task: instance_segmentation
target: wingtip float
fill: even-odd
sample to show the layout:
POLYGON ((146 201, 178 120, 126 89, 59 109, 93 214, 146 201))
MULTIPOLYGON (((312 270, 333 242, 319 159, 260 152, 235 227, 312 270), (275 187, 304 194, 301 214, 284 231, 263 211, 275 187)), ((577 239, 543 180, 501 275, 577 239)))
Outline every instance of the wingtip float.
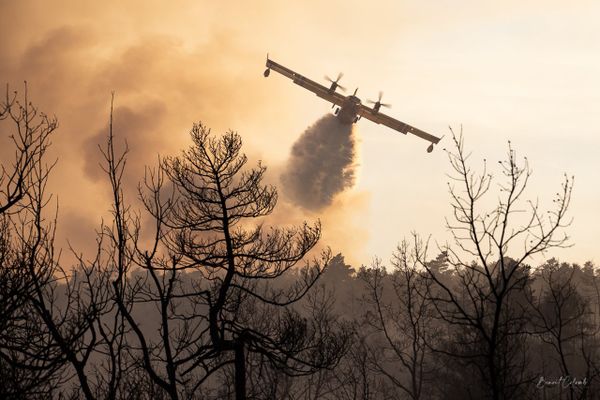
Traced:
POLYGON ((332 84, 328 88, 270 59, 267 53, 266 68, 263 74, 265 78, 270 75, 271 69, 290 79, 296 84, 314 93, 318 96, 332 103, 332 108, 337 107, 333 112, 343 124, 352 124, 357 122, 363 117, 372 121, 378 124, 382 124, 388 127, 404 134, 410 133, 423 139, 430 142, 426 152, 431 153, 434 147, 441 139, 380 112, 381 107, 390 107, 390 105, 381 102, 383 93, 381 91, 377 101, 369 101, 374 107, 365 106, 357 95, 358 87, 352 95, 345 96, 336 91, 337 89, 346 90, 338 83, 344 74, 340 73, 336 79, 326 78, 332 84))

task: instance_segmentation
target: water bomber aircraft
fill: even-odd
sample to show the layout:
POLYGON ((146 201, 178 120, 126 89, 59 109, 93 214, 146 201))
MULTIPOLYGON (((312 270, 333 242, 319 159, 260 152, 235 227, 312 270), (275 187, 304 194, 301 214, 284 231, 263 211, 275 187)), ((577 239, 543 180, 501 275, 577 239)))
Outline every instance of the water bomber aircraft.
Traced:
POLYGON ((382 92, 379 93, 379 97, 377 101, 367 101, 374 106, 369 107, 362 104, 361 100, 356 96, 358 88, 354 91, 353 95, 345 96, 336 91, 337 89, 346 90, 338 83, 343 74, 339 74, 336 80, 325 77, 331 84, 329 88, 322 85, 272 60, 267 55, 265 77, 269 77, 271 69, 287 77, 300 86, 314 93, 318 96, 332 103, 332 108, 335 108, 334 113, 343 124, 352 124, 357 122, 363 117, 378 124, 382 124, 388 127, 404 134, 410 133, 419 137, 431 143, 427 150, 428 154, 432 151, 434 147, 441 139, 391 117, 380 112, 380 107, 390 107, 390 105, 381 102, 382 96, 382 92))

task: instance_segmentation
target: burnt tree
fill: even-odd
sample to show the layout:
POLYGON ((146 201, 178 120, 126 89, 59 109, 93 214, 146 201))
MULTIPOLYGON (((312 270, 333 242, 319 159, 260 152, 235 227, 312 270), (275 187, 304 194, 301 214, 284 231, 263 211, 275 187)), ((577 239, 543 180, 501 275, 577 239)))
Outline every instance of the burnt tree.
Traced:
POLYGON ((529 268, 526 263, 530 257, 549 249, 568 245, 568 238, 562 230, 571 222, 565 217, 570 203, 573 179, 565 177, 562 187, 553 200, 553 209, 542 211, 538 202, 524 199, 531 172, 526 157, 521 163, 509 143, 507 159, 500 162, 499 194, 491 189, 495 177, 488 172, 486 160, 480 173, 471 167, 470 154, 465 151, 462 136, 453 134, 454 150, 447 152, 453 172, 449 186, 453 214, 446 224, 453 237, 453 243, 443 246, 442 251, 446 254, 448 267, 454 277, 454 285, 447 282, 427 264, 424 252, 416 251, 432 282, 428 292, 438 318, 446 324, 447 346, 436 346, 436 351, 447 355, 456 363, 463 364, 478 374, 478 381, 485 383, 481 392, 470 395, 477 397, 488 397, 495 400, 524 395, 533 377, 527 376, 526 330, 529 317, 527 306, 531 293, 529 268))
POLYGON ((143 222, 126 207, 120 182, 124 167, 124 157, 115 155, 110 141, 106 158, 113 191, 113 225, 106 231, 114 274, 114 299, 131 332, 130 348, 137 362, 153 383, 174 399, 191 396, 202 387, 208 392, 215 387, 218 373, 232 369, 235 377, 235 397, 243 400, 247 394, 246 382, 249 355, 288 375, 304 375, 335 365, 346 347, 347 335, 334 333, 330 319, 310 318, 293 309, 292 305, 302 299, 319 278, 330 259, 329 251, 322 251, 319 257, 298 266, 321 237, 320 223, 291 228, 266 227, 263 221, 252 227, 252 221, 269 215, 277 204, 276 188, 262 184, 266 168, 259 163, 257 167, 246 170, 247 158, 241 151, 242 138, 232 131, 215 138, 204 125, 196 124, 191 131, 193 145, 179 156, 163 158, 157 169, 149 169, 139 191, 144 206, 150 217, 143 222), (152 330, 144 319, 151 310, 159 312, 152 330), (153 226, 152 235, 144 235, 142 230, 153 226))

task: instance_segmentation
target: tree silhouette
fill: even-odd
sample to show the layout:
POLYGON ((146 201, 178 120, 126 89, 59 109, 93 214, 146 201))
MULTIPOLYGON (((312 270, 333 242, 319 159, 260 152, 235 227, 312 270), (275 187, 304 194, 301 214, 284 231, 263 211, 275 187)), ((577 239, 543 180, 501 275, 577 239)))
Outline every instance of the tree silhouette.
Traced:
POLYGON ((566 385, 558 389, 567 391, 567 399, 584 398, 587 392, 594 383, 597 373, 590 361, 595 358, 593 341, 597 332, 591 320, 591 313, 589 301, 576 289, 574 277, 577 269, 565 264, 560 265, 555 259, 551 259, 540 267, 538 274, 542 284, 539 293, 532 300, 532 323, 536 332, 544 346, 543 356, 554 369, 561 371, 561 376, 570 379, 586 379, 586 385, 566 385))
POLYGON ((24 94, 20 97, 17 92, 10 93, 7 85, 5 97, 0 103, 0 121, 3 133, 7 135, 9 145, 4 148, 3 152, 10 149, 12 153, 3 153, 0 175, 0 371, 3 377, 0 392, 0 397, 47 395, 58 381, 56 373, 61 366, 62 353, 52 345, 52 340, 42 328, 43 323, 35 301, 40 300, 39 293, 53 281, 54 264, 52 244, 54 225, 46 222, 43 213, 48 201, 45 191, 48 176, 54 164, 46 164, 46 154, 52 134, 57 127, 56 119, 43 114, 28 99, 27 86, 25 82, 24 94))
POLYGON ((525 336, 527 320, 527 298, 530 294, 530 273, 526 262, 531 256, 555 247, 562 247, 568 245, 568 237, 560 231, 570 224, 566 217, 572 190, 572 179, 565 177, 561 190, 554 199, 554 208, 543 213, 537 203, 523 199, 531 173, 526 160, 520 164, 509 142, 508 159, 499 162, 501 169, 501 179, 498 185, 500 191, 496 206, 486 211, 487 198, 494 195, 491 190, 493 179, 484 160, 482 173, 473 170, 469 162, 470 155, 464 149, 462 134, 456 136, 453 131, 454 151, 447 151, 453 171, 449 185, 453 217, 446 225, 453 235, 453 244, 442 247, 456 284, 447 284, 426 262, 426 246, 416 246, 415 252, 428 272, 433 282, 428 293, 440 319, 447 325, 449 345, 435 350, 445 353, 477 371, 480 381, 485 383, 484 395, 495 400, 514 397, 527 390, 524 385, 530 378, 525 373, 527 363, 525 348, 525 336))
POLYGON ((435 369, 431 363, 429 347, 435 344, 435 327, 433 323, 433 306, 427 296, 431 281, 425 272, 420 268, 417 260, 411 252, 411 247, 407 241, 403 241, 398 247, 391 260, 394 270, 388 273, 379 261, 375 261, 370 270, 364 271, 360 276, 368 287, 369 293, 366 299, 368 304, 367 319, 370 326, 383 338, 372 345, 374 355, 371 361, 374 369, 386 378, 407 397, 414 400, 432 395, 428 388, 435 369))
POLYGON ((107 156, 113 193, 115 223, 107 232, 116 276, 113 285, 118 308, 136 338, 140 363, 153 381, 174 399, 193 392, 217 373, 233 364, 235 375, 235 394, 238 399, 245 399, 248 354, 254 354, 288 375, 302 375, 335 365, 343 353, 348 338, 331 331, 328 319, 309 319, 290 307, 304 297, 320 276, 330 258, 329 250, 300 269, 296 267, 316 244, 321 232, 320 224, 289 228, 264 227, 264 222, 250 228, 251 220, 269 215, 276 205, 277 195, 275 188, 261 184, 266 168, 260 164, 255 168, 244 170, 248 158, 241 152, 242 141, 239 135, 231 131, 216 139, 204 125, 197 124, 190 130, 194 145, 179 156, 163 158, 157 170, 148 170, 140 195, 154 227, 154 237, 146 251, 141 248, 139 220, 131 216, 124 202, 120 183, 124 162, 109 149, 107 156), (136 311, 144 304, 154 304, 159 312, 158 338, 146 331, 136 311), (291 275, 291 285, 281 285, 280 280, 291 275), (130 273, 132 266, 139 266, 141 273, 130 273))

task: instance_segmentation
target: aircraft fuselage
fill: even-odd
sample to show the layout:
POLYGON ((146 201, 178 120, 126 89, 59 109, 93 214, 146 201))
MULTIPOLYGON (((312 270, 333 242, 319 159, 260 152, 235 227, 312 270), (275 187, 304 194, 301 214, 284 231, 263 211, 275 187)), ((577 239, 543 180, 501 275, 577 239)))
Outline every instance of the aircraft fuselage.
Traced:
MULTIPOLYGON (((339 119, 341 123, 346 124, 352 124, 358 121, 358 114, 359 108, 361 104, 361 100, 355 95, 357 91, 355 91, 354 95, 346 96, 344 102, 337 110, 336 115, 339 119)), ((293 82, 300 86, 305 86, 308 79, 301 75, 292 72, 292 78, 293 82)), ((335 89, 333 85, 328 92, 330 93, 334 93, 335 89)))
POLYGON ((346 124, 352 124, 358 121, 358 112, 361 101, 357 96, 351 95, 352 96, 347 96, 343 104, 339 109, 336 114, 341 123, 346 124))

